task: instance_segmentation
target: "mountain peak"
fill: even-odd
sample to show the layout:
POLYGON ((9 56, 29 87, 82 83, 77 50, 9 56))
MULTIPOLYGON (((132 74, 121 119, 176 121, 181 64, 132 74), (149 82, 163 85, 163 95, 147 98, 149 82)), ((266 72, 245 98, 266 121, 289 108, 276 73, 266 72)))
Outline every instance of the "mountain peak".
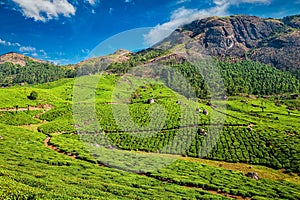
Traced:
POLYGON ((233 16, 221 17, 212 17, 196 20, 177 29, 167 38, 160 45, 171 43, 180 44, 185 38, 181 36, 184 35, 192 39, 197 43, 204 47, 211 55, 223 58, 228 57, 233 57, 245 59, 249 59, 267 64, 270 64, 278 68, 284 69, 299 68, 300 59, 298 55, 300 54, 300 15, 286 17, 282 19, 266 18, 262 18, 254 16, 240 15, 231 15, 233 16))
POLYGON ((120 55, 126 55, 131 53, 131 52, 125 49, 120 49, 116 50, 113 54, 120 55))
POLYGON ((130 51, 123 49, 119 49, 114 52, 114 53, 104 56, 95 57, 84 60, 79 63, 75 65, 75 68, 81 67, 85 65, 97 65, 100 63, 106 63, 106 64, 115 62, 117 63, 121 63, 126 61, 129 59, 129 55, 132 53, 130 51))

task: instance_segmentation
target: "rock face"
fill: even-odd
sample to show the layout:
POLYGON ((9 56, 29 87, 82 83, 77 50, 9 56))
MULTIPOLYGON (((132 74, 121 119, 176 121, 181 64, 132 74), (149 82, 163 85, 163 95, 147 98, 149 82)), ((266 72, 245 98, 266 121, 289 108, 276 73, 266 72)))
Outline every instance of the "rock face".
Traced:
MULTIPOLYGON (((26 65, 26 56, 24 55, 11 52, 0 56, 0 64, 2 63, 9 62, 15 64, 17 64, 21 66, 25 66, 26 65)), ((48 62, 44 61, 30 57, 27 57, 29 59, 36 62, 42 63, 46 63, 48 62)))
POLYGON ((178 35, 184 35, 192 38, 207 50, 211 55, 223 58, 226 57, 232 57, 242 59, 248 58, 252 60, 261 62, 266 64, 270 64, 281 69, 291 69, 300 68, 300 16, 293 16, 280 19, 266 19, 253 16, 235 15, 237 16, 221 17, 211 17, 195 21, 189 24, 183 26, 174 31, 164 42, 181 42, 182 38, 178 35))

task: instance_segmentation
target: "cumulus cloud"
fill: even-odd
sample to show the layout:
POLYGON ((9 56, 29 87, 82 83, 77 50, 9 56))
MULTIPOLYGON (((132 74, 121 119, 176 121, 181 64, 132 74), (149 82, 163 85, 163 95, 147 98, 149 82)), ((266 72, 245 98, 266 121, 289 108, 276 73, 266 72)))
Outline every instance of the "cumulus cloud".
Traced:
POLYGON ((0 44, 6 46, 19 47, 22 46, 18 43, 11 42, 0 39, 0 44))
POLYGON ((0 38, 0 45, 3 45, 8 47, 12 50, 13 48, 13 51, 19 51, 20 53, 28 55, 29 53, 31 56, 38 57, 39 55, 42 56, 43 58, 47 58, 47 54, 45 50, 42 49, 38 50, 34 47, 30 46, 24 46, 17 42, 12 42, 4 40, 0 38))
POLYGON ((85 1, 93 6, 94 6, 100 3, 100 0, 85 0, 85 1))
POLYGON ((19 48, 19 51, 22 52, 36 52, 36 48, 29 46, 23 46, 19 48))
POLYGON ((20 48, 18 49, 20 53, 27 55, 30 55, 34 57, 39 57, 43 59, 45 59, 49 58, 45 50, 41 49, 39 50, 34 47, 30 46, 20 46, 22 47, 18 47, 20 48))
POLYGON ((41 21, 45 22, 52 19, 56 18, 60 15, 62 15, 66 17, 70 17, 71 15, 75 15, 76 10, 74 6, 67 1, 69 0, 17 0, 13 0, 21 9, 23 15, 29 18, 33 18, 36 21, 41 21))
MULTIPOLYGON (((159 24, 152 29, 148 34, 144 35, 145 43, 151 46, 155 44, 168 36, 177 28, 182 25, 190 23, 196 19, 200 19, 211 16, 224 16, 229 14, 229 7, 232 5, 236 5, 242 3, 260 3, 267 4, 271 3, 271 0, 214 0, 213 2, 216 6, 206 9, 199 10, 197 9, 187 9, 184 7, 179 8, 171 13, 171 16, 169 21, 163 24, 159 24)), ((185 0, 178 0, 181 1, 187 1, 185 0)))

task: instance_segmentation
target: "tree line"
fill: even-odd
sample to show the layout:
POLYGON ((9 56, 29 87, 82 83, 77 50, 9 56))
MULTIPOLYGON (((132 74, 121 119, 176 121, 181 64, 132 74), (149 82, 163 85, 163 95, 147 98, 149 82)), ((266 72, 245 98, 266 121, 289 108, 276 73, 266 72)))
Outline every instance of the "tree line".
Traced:
POLYGON ((37 84, 54 81, 63 78, 70 78, 75 77, 76 72, 72 68, 68 68, 52 64, 53 63, 41 63, 35 62, 29 59, 26 59, 26 65, 22 66, 15 64, 7 62, 0 65, 0 85, 3 86, 11 86, 11 85, 24 83, 31 84, 37 84))

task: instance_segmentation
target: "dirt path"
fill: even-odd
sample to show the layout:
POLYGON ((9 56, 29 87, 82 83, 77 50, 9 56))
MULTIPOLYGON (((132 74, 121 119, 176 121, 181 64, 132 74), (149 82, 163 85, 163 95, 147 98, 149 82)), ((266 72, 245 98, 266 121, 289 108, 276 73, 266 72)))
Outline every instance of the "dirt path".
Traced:
MULTIPOLYGON (((37 124, 21 125, 20 127, 24 128, 31 131, 38 132, 38 127, 46 123, 47 123, 47 121, 39 119, 41 115, 42 115, 53 108, 55 107, 49 104, 47 104, 42 107, 31 107, 30 111, 31 110, 44 110, 31 118, 38 120, 39 121, 41 121, 37 124)), ((29 109, 23 110, 26 108, 20 108, 22 109, 18 109, 18 111, 26 111, 29 109)), ((4 112, 4 111, 0 109, 0 111, 4 112)), ((16 109, 12 110, 15 111, 15 110, 16 109)), ((5 111, 7 111, 6 109, 5 111)))
MULTIPOLYGON (((229 198, 243 200, 249 200, 252 198, 247 197, 245 198, 241 196, 233 195, 226 193, 225 193, 220 190, 214 190, 202 188, 191 185, 183 185, 183 187, 192 188, 201 190, 206 191, 212 194, 223 196, 229 198)), ((49 134, 48 136, 44 141, 44 145, 48 148, 61 154, 66 155, 74 159, 82 160, 83 161, 93 163, 90 161, 88 161, 81 158, 71 153, 66 152, 60 149, 56 146, 52 144, 51 143, 51 137, 49 134)), ((150 178, 154 178, 155 179, 164 182, 176 184, 171 180, 163 179, 162 177, 158 177, 154 176, 149 173, 143 173, 138 175, 146 176, 150 178)), ((33 117, 38 119, 42 114, 52 109, 54 107, 52 106, 47 104, 46 108, 43 108, 33 107, 29 110, 37 110, 44 109, 42 113, 40 113, 33 117)), ((100 166, 104 167, 113 168, 112 167, 98 161, 97 165, 100 166)), ((198 124, 199 125, 195 125, 184 127, 185 128, 192 127, 196 127, 200 125, 198 124)), ((41 124, 45 123, 45 121, 41 121, 41 124)), ((23 110, 27 110, 27 108, 22 108, 23 110)), ((246 126, 244 125, 236 125, 239 126, 246 126)), ((110 103, 114 105, 114 102, 110 103)), ((217 124, 214 126, 218 126, 217 124)), ((11 109, 14 110, 16 109, 11 109)))
POLYGON ((59 149, 59 148, 51 144, 50 143, 51 138, 49 135, 44 141, 44 145, 48 148, 53 150, 59 153, 69 156, 73 158, 77 158, 77 156, 70 153, 68 153, 59 149))
POLYGON ((0 112, 13 111, 26 111, 30 110, 28 111, 40 110, 44 110, 45 112, 53 108, 53 106, 49 104, 45 104, 43 105, 35 106, 31 106, 24 108, 0 108, 0 112))
MULTIPOLYGON (((192 185, 181 185, 184 187, 197 189, 201 190, 206 191, 212 194, 224 196, 228 198, 243 200, 251 200, 251 198, 247 197, 245 197, 245 198, 241 196, 233 195, 226 193, 225 193, 220 190, 212 190, 194 186, 192 185)), ((44 145, 48 148, 53 150, 61 154, 67 155, 68 156, 72 158, 87 162, 89 162, 89 161, 82 159, 71 153, 68 153, 60 149, 56 146, 51 144, 51 138, 49 135, 44 141, 44 145)), ((150 178, 154 178, 154 179, 162 181, 162 182, 173 183, 173 181, 169 179, 165 179, 161 177, 155 176, 149 173, 135 173, 142 176, 146 176, 150 178)), ((100 166, 104 167, 113 168, 112 166, 109 166, 105 164, 98 161, 97 165, 100 166)))

